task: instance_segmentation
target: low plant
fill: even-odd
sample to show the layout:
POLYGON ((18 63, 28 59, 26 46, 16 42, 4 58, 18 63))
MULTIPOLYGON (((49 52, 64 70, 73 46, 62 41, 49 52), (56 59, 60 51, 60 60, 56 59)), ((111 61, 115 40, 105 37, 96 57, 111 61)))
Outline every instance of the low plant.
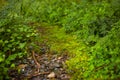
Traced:
POLYGON ((89 80, 117 80, 120 78, 119 73, 120 68, 119 67, 120 57, 119 52, 120 54, 119 47, 120 49, 119 42, 120 38, 119 37, 120 19, 118 19, 118 15, 120 15, 118 12, 120 11, 120 8, 117 7, 120 5, 118 5, 113 4, 120 1, 115 0, 117 1, 113 1, 109 2, 105 1, 95 2, 96 1, 90 2, 91 4, 88 2, 87 2, 86 6, 84 4, 83 7, 86 7, 78 11, 76 8, 76 12, 74 12, 70 14, 71 16, 66 17, 66 19, 68 18, 64 27, 66 27, 67 32, 76 32, 79 38, 77 39, 82 39, 82 40, 85 44, 87 47, 81 51, 81 49, 80 48, 80 52, 76 54, 75 52, 75 56, 72 59, 67 62, 68 68, 68 70, 72 71, 73 75, 72 80, 86 79, 89 80), (75 16, 79 13, 79 15, 75 16), (84 58, 83 60, 81 59, 84 58), (72 21, 73 20, 75 21, 72 21))
POLYGON ((28 55, 27 52, 27 45, 33 42, 34 42, 36 35, 37 37, 36 33, 36 29, 35 31, 34 27, 27 25, 27 24, 23 17, 18 14, 16 13, 18 12, 10 12, 12 8, 13 10, 15 6, 11 8, 8 6, 12 6, 10 5, 8 5, 1 10, 0 15, 1 13, 0 18, 1 16, 0 25, 0 76, 1 74, 0 78, 1 80, 6 79, 8 79, 9 78, 8 73, 9 68, 14 67, 15 67, 14 61, 16 61, 21 58, 27 55, 28 55))

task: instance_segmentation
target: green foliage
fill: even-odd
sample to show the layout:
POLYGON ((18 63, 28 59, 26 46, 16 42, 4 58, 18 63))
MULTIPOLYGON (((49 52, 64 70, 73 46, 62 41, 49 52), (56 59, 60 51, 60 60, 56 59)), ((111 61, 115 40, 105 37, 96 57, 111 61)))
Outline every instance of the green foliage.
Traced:
POLYGON ((21 15, 17 14, 20 12, 14 9, 17 9, 15 8, 17 3, 13 5, 12 1, 11 3, 3 8, 0 12, 1 16, 0 14, 1 21, 0 19, 0 76, 1 74, 0 78, 1 80, 9 78, 8 77, 8 70, 11 66, 11 68, 15 67, 14 61, 19 59, 20 58, 21 58, 26 55, 27 55, 27 47, 28 43, 30 43, 35 40, 33 39, 37 36, 36 35, 34 27, 28 26, 26 22, 25 24, 25 20, 21 15))
MULTIPOLYGON (((73 32, 77 33, 78 37, 83 40, 83 41, 87 46, 87 48, 82 50, 84 51, 83 52, 79 52, 79 54, 77 53, 75 57, 69 61, 67 63, 69 69, 73 71, 73 73, 76 73, 73 76, 73 80, 79 79, 96 80, 116 80, 120 78, 120 74, 119 72, 120 68, 119 67, 120 59, 119 59, 120 57, 119 52, 120 54, 119 48, 120 48, 119 44, 120 44, 119 32, 120 26, 120 19, 117 17, 120 16, 120 10, 119 5, 114 4, 120 2, 117 0, 114 1, 108 2, 107 1, 95 2, 86 2, 85 6, 84 4, 78 11, 78 8, 73 12, 67 16, 65 21, 67 21, 63 25, 66 29, 67 32, 73 32), (83 57, 85 56, 88 57, 84 60, 81 60, 82 56, 83 57), (85 50, 85 54, 84 52, 85 50), (78 14, 80 15, 77 15, 78 14)), ((77 4, 76 4, 76 5, 80 6, 77 4)), ((82 2, 81 5, 83 4, 82 2)))
MULTIPOLYGON (((120 65, 119 67, 120 61, 120 54, 119 56, 120 50, 120 37, 119 39, 120 33, 120 17, 119 19, 120 13, 120 0, 12 0, 14 1, 8 0, 9 5, 6 6, 1 9, 0 14, 1 21, 0 22, 0 64, 0 71, 4 72, 0 74, 1 75, 6 75, 6 73, 8 69, 8 67, 15 67, 14 63, 10 63, 15 59, 23 56, 27 54, 26 49, 28 43, 31 43, 35 37, 36 36, 34 28, 30 26, 26 25, 26 22, 31 21, 37 21, 42 23, 46 23, 58 25, 63 27, 62 29, 66 28, 65 29, 65 32, 68 34, 71 33, 77 36, 77 41, 79 42, 74 42, 74 39, 67 36, 62 36, 67 34, 64 33, 64 32, 59 34, 55 34, 49 37, 55 37, 62 42, 63 42, 64 43, 59 46, 64 46, 65 49, 67 46, 71 53, 74 53, 71 59, 67 61, 67 64, 68 70, 72 75, 72 80, 105 80, 116 80, 120 78, 120 65), (70 38, 70 40, 72 39, 71 44, 67 44, 67 42, 70 38), (84 45, 80 45, 80 41, 81 41, 85 44, 84 45), (69 39, 64 41, 62 41, 63 39, 61 38, 69 39), (73 47, 71 47, 67 45, 71 45, 73 47), (74 48, 73 52, 71 50, 74 48), (65 46, 64 44, 65 42, 66 44, 65 46), (76 46, 77 48, 74 47, 76 46), (4 71, 1 70, 3 69, 4 71)), ((54 46, 53 44, 53 49, 57 49, 56 45, 54 46)), ((56 30, 58 29, 54 29, 52 30, 56 30)))
POLYGON ((82 39, 83 43, 88 47, 82 48, 77 48, 77 50, 73 52, 75 56, 70 60, 67 63, 70 73, 74 73, 72 79, 75 80, 85 79, 90 80, 106 80, 115 79, 113 80, 120 78, 119 69, 120 71, 119 64, 119 57, 120 59, 119 52, 120 54, 119 47, 119 24, 120 8, 119 4, 119 0, 91 0, 79 0, 81 1, 75 0, 70 0, 72 1, 66 0, 37 0, 35 1, 27 1, 23 2, 22 9, 23 12, 22 15, 26 15, 27 17, 34 16, 34 18, 38 21, 42 22, 46 22, 50 24, 56 24, 61 26, 65 28, 67 34, 68 33, 72 33, 77 35, 78 37, 78 41, 80 38, 80 42, 82 39), (25 5, 26 3, 30 3, 30 5, 25 5))
POLYGON ((120 78, 119 73, 119 57, 120 59, 119 52, 120 54, 119 47, 119 22, 120 11, 119 4, 119 0, 111 0, 113 1, 105 0, 100 0, 102 1, 96 0, 91 0, 93 1, 85 0, 81 0, 79 3, 75 1, 70 1, 64 0, 64 5, 62 1, 61 2, 54 0, 49 2, 48 0, 44 1, 43 0, 44 5, 40 6, 41 12, 37 12, 41 15, 37 16, 40 17, 40 21, 42 22, 46 22, 56 24, 58 24, 62 26, 66 29, 66 33, 75 33, 78 37, 78 39, 80 39, 84 42, 87 47, 82 49, 83 48, 78 48, 77 52, 76 50, 75 53, 75 57, 70 60, 67 62, 68 68, 73 77, 71 78, 74 80, 85 79, 96 80, 101 79, 99 80, 109 79, 107 80, 114 79, 118 79, 120 78), (116 28, 117 26, 117 30, 116 28))

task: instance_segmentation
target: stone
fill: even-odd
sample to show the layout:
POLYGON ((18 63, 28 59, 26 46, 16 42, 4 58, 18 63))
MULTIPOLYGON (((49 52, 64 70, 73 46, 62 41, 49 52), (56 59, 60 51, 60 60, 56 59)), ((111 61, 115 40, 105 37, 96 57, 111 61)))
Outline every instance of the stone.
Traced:
POLYGON ((52 72, 46 77, 51 78, 55 78, 55 74, 56 73, 52 72))
POLYGON ((62 67, 59 65, 61 64, 56 63, 55 63, 52 65, 56 68, 62 67))

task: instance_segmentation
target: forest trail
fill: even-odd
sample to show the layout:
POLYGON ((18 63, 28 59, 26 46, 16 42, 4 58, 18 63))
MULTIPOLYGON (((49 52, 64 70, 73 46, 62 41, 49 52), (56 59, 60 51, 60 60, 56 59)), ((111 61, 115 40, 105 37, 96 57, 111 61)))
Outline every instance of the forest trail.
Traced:
POLYGON ((40 41, 39 42, 43 44, 45 43, 47 43, 45 44, 49 46, 51 51, 53 52, 57 52, 59 54, 60 52, 60 54, 65 51, 70 52, 68 53, 72 53, 76 52, 76 51, 80 46, 80 41, 78 40, 76 35, 72 34, 67 34, 65 33, 65 29, 61 27, 57 26, 41 26, 43 27, 39 27, 38 30, 38 31, 40 35, 40 41))
POLYGON ((18 75, 16 70, 10 70, 9 73, 12 78, 12 79, 17 80, 49 80, 69 80, 70 78, 70 77, 67 72, 65 68, 65 61, 69 59, 69 55, 77 50, 79 46, 78 42, 75 35, 66 34, 64 28, 61 28, 57 26, 41 26, 37 28, 39 36, 39 42, 38 40, 37 44, 40 48, 38 49, 41 51, 37 52, 30 52, 35 54, 32 55, 28 57, 15 63, 18 64, 19 73, 18 75))

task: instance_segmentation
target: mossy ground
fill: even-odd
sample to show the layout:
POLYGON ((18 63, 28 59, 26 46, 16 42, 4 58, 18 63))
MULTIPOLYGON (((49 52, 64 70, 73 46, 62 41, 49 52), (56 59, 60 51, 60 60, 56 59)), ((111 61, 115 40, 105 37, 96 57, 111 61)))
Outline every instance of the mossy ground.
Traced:
POLYGON ((64 54, 68 53, 66 54, 70 57, 69 60, 66 61, 66 66, 69 73, 72 74, 71 76, 74 77, 76 77, 74 75, 76 75, 78 72, 79 74, 79 66, 81 66, 80 64, 78 67, 78 63, 85 64, 84 61, 88 60, 88 56, 86 54, 86 50, 84 49, 87 49, 85 45, 80 41, 74 33, 68 34, 66 33, 64 28, 63 27, 55 26, 41 26, 43 27, 39 27, 40 37, 40 42, 44 42, 44 40, 46 44, 49 45, 50 45, 50 49, 53 53, 54 50, 57 54, 62 55, 60 54, 64 54), (73 74, 72 72, 76 71, 74 72, 77 72, 73 74))
POLYGON ((50 45, 50 49, 53 51, 56 51, 57 53, 61 53, 65 51, 66 51, 71 54, 72 53, 76 53, 80 50, 79 49, 83 47, 83 46, 79 40, 78 40, 76 35, 72 34, 66 34, 65 29, 63 27, 55 26, 41 26, 39 27, 40 37, 40 42, 44 42, 48 45, 50 45))

